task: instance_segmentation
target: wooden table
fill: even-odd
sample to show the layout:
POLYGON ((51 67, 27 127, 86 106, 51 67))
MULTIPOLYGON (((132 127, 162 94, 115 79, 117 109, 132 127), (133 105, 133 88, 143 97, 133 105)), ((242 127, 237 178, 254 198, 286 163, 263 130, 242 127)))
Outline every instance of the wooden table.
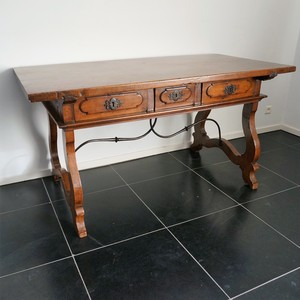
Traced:
POLYGON ((193 139, 191 151, 197 151, 204 147, 218 147, 223 150, 232 162, 240 166, 245 183, 252 189, 257 189, 258 185, 255 173, 258 168, 257 161, 260 155, 260 145, 255 126, 255 113, 258 106, 258 102, 267 96, 260 94, 261 82, 272 78, 281 73, 293 72, 296 68, 291 66, 214 54, 200 55, 148 58, 50 65, 14 68, 15 73, 24 89, 26 95, 31 102, 42 102, 48 113, 50 126, 50 150, 54 176, 55 180, 62 179, 63 185, 73 217, 75 227, 80 237, 85 237, 87 233, 84 220, 83 193, 75 155, 75 138, 74 131, 78 129, 144 119, 151 119, 163 116, 198 111, 195 120, 193 139), (243 104, 242 122, 246 141, 246 151, 241 155, 232 144, 225 139, 209 138, 205 130, 205 122, 212 108, 243 104), (62 168, 59 160, 57 148, 57 125, 63 132, 67 170, 62 168))

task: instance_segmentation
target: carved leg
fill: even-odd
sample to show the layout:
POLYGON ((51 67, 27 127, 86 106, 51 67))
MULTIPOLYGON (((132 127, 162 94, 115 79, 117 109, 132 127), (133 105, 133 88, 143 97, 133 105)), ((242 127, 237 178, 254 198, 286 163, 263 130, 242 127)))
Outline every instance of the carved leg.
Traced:
POLYGON ((49 140, 49 144, 50 152, 52 167, 53 178, 56 182, 62 179, 62 183, 65 191, 67 195, 70 193, 70 184, 69 175, 67 171, 65 169, 61 168, 61 166, 58 154, 57 145, 57 126, 55 122, 53 120, 50 115, 48 115, 49 119, 49 127, 50 131, 49 140))
POLYGON ((201 122, 200 121, 201 121, 207 118, 211 111, 212 110, 208 110, 204 111, 199 111, 196 116, 195 119, 195 123, 198 122, 200 122, 196 125, 194 126, 194 130, 195 130, 193 134, 194 140, 193 144, 191 146, 191 151, 195 152, 201 150, 205 143, 209 138, 205 130, 205 121, 201 122))
POLYGON ((242 121, 244 134, 246 139, 246 148, 245 153, 241 156, 241 160, 240 167, 241 168, 244 181, 249 185, 251 189, 258 189, 258 182, 256 178, 255 173, 259 167, 256 161, 259 159, 261 150, 260 145, 259 139, 256 131, 255 124, 255 114, 258 106, 258 102, 253 103, 244 104, 242 121))
POLYGON ((84 220, 83 197, 83 192, 82 188, 81 181, 77 165, 75 153, 75 146, 74 141, 75 143, 74 130, 66 131, 63 132, 66 161, 69 172, 64 172, 68 177, 68 181, 69 185, 66 190, 67 194, 67 197, 72 214, 73 218, 74 225, 80 238, 87 236, 87 233, 84 220))
POLYGON ((210 139, 205 130, 205 120, 208 116, 211 110, 202 111, 198 112, 195 119, 195 122, 204 121, 196 125, 195 124, 194 141, 191 146, 191 150, 194 152, 202 149, 203 146, 208 148, 217 147, 221 149, 234 164, 239 165, 242 171, 242 175, 245 182, 249 185, 251 189, 258 189, 258 184, 255 173, 259 167, 257 161, 260 155, 260 145, 255 126, 255 113, 258 106, 258 101, 257 102, 244 104, 242 121, 244 134, 246 139, 246 148, 245 153, 241 155, 235 147, 228 141, 222 138, 220 143, 219 139, 214 138, 210 139))
POLYGON ((49 123, 49 131, 50 129, 49 136, 49 145, 51 158, 52 168, 53 177, 55 181, 58 181, 60 178, 61 165, 59 160, 57 146, 57 126, 49 114, 48 113, 49 123))

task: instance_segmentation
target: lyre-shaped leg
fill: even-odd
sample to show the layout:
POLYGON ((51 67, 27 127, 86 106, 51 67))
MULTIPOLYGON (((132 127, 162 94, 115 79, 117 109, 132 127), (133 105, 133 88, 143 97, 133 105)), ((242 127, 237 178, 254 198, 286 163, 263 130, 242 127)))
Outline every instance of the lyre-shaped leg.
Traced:
POLYGON ((50 115, 48 115, 49 121, 49 127, 50 131, 49 138, 49 144, 50 152, 52 167, 52 171, 54 180, 57 181, 59 180, 61 176, 60 171, 61 173, 61 165, 59 159, 57 147, 57 126, 50 115))
POLYGON ((246 151, 241 155, 235 147, 228 141, 222 138, 220 143, 219 139, 214 138, 210 139, 205 130, 205 121, 211 110, 202 111, 198 112, 195 119, 195 122, 204 121, 195 125, 194 140, 193 144, 191 146, 191 151, 196 151, 201 150, 203 146, 208 148, 213 147, 217 147, 224 151, 224 152, 233 163, 239 165, 242 171, 242 175, 245 182, 249 185, 251 189, 258 189, 258 182, 256 178, 255 173, 258 168, 257 161, 260 155, 260 143, 256 132, 255 123, 255 113, 257 109, 258 102, 244 104, 243 111, 242 121, 244 134, 246 139, 246 151))
POLYGON ((197 151, 201 150, 203 146, 205 146, 207 140, 209 140, 209 138, 205 130, 205 120, 207 119, 209 114, 210 114, 211 110, 206 110, 204 111, 199 111, 196 116, 195 119, 195 123, 198 123, 194 127, 195 132, 193 133, 194 141, 192 145, 191 146, 191 150, 193 151, 197 151))
POLYGON ((258 189, 258 182, 256 178, 255 173, 259 167, 256 161, 259 159, 261 150, 260 145, 259 139, 256 131, 255 124, 255 114, 258 106, 258 102, 253 103, 244 104, 242 121, 244 134, 246 139, 246 149, 244 153, 241 157, 240 169, 241 168, 244 181, 249 184, 252 189, 258 189))
POLYGON ((57 146, 57 126, 49 114, 49 125, 50 133, 49 144, 53 174, 54 180, 57 181, 61 179, 68 203, 70 207, 73 218, 73 222, 79 236, 79 237, 83 237, 87 236, 87 233, 84 221, 83 194, 80 176, 78 171, 75 153, 74 136, 74 131, 63 131, 64 143, 64 147, 68 171, 62 168, 59 159, 58 151, 57 146))
POLYGON ((69 186, 66 191, 68 195, 67 197, 73 218, 73 222, 78 234, 80 238, 87 236, 87 233, 84 220, 83 197, 83 191, 80 177, 77 165, 75 151, 75 147, 74 130, 68 131, 63 131, 64 144, 66 161, 67 167, 68 168, 69 186))

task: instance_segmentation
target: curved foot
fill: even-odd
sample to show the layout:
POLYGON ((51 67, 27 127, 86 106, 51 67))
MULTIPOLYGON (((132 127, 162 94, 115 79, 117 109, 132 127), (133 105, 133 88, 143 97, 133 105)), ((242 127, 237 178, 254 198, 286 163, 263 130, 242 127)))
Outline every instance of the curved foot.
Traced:
POLYGON ((84 220, 83 195, 82 185, 77 165, 75 153, 74 136, 74 130, 70 131, 64 131, 64 144, 65 148, 66 162, 68 167, 68 171, 63 172, 62 176, 65 189, 68 195, 67 196, 73 219, 73 222, 79 237, 82 238, 87 236, 87 232, 84 220))
POLYGON ((243 169, 241 167, 242 171, 242 175, 244 180, 246 184, 248 184, 251 189, 254 190, 258 189, 258 182, 256 178, 255 173, 259 168, 258 164, 256 163, 252 164, 251 164, 247 167, 243 169))

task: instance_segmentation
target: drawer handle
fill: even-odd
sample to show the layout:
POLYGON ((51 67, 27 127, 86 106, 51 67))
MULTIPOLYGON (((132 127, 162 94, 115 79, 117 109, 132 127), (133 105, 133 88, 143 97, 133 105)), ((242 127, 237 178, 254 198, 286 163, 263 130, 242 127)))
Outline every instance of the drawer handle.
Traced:
POLYGON ((224 94, 227 95, 231 95, 235 93, 237 89, 236 85, 230 84, 231 85, 227 85, 224 89, 224 94))
POLYGON ((104 105, 107 110, 114 110, 118 109, 121 105, 122 103, 119 99, 115 98, 111 98, 110 100, 106 100, 104 105))
POLYGON ((170 100, 175 101, 175 102, 179 100, 183 97, 183 92, 180 90, 175 90, 171 92, 171 94, 170 92, 168 96, 170 100))

